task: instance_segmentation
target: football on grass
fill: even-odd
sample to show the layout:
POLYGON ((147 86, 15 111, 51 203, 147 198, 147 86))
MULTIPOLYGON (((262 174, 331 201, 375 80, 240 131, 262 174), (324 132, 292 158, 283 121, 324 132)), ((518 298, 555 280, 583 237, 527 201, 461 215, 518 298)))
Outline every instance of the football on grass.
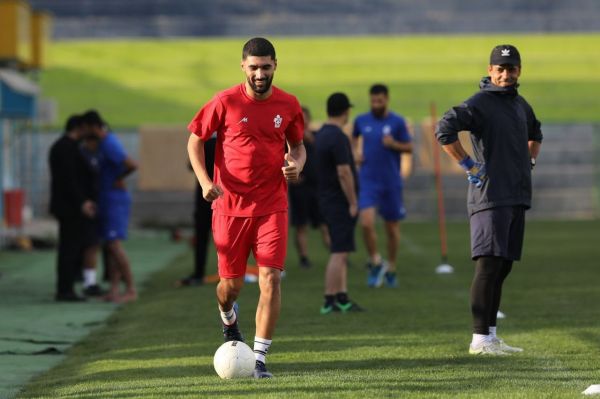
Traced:
POLYGON ((214 356, 214 368, 218 375, 223 379, 243 378, 252 376, 255 365, 255 356, 253 350, 243 342, 237 341, 229 341, 220 346, 217 350, 214 356))

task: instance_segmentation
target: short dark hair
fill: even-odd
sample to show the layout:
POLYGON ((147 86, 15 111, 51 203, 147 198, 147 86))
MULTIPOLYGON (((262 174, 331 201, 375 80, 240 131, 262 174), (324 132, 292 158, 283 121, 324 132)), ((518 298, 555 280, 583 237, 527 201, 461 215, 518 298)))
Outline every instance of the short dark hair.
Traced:
POLYGON ((346 94, 340 92, 336 92, 329 96, 327 102, 327 115, 330 117, 337 117, 343 115, 347 110, 353 106, 350 102, 346 94))
POLYGON ((99 113, 95 110, 88 110, 82 115, 83 123, 90 126, 97 126, 102 127, 106 125, 105 121, 102 118, 99 113))
POLYGON ((369 93, 372 95, 384 94, 386 96, 390 95, 389 94, 388 88, 385 84, 378 83, 371 86, 369 93))
POLYGON ((276 57, 275 49, 271 42, 264 38, 256 37, 251 39, 246 42, 243 48, 242 59, 245 59, 249 56, 258 56, 256 57, 270 56, 275 61, 276 57))
POLYGON ((74 114, 70 116, 67 120, 65 124, 65 132, 67 133, 72 131, 82 126, 83 122, 82 116, 74 114))

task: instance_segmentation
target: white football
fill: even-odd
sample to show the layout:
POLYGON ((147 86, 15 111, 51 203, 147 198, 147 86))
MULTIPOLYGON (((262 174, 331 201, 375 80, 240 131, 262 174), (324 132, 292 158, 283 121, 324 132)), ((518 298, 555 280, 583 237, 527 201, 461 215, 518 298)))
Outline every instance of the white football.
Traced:
POLYGON ((244 378, 252 376, 255 365, 255 356, 253 350, 243 342, 239 341, 229 341, 221 345, 217 350, 214 356, 214 368, 218 375, 223 379, 244 378))

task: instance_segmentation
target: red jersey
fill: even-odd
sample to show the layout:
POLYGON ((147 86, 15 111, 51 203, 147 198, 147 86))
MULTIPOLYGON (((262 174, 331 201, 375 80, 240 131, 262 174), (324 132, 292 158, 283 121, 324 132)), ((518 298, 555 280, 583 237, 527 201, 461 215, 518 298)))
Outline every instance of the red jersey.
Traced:
POLYGON ((189 125, 187 130, 204 140, 208 140, 214 132, 218 132, 215 154, 214 182, 223 188, 224 195, 213 202, 213 209, 222 215, 247 217, 260 216, 287 210, 287 185, 281 169, 284 165, 285 142, 297 143, 303 140, 304 123, 302 111, 295 97, 273 86, 271 97, 261 101, 251 98, 247 93, 243 83, 219 93, 199 111, 189 125))

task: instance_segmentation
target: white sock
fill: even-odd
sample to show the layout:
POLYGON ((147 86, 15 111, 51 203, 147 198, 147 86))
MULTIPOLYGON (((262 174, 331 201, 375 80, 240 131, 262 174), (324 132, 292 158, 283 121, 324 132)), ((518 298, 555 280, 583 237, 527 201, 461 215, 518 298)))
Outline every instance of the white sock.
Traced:
POLYGON ((227 325, 228 326, 233 325, 237 321, 237 317, 233 307, 228 311, 222 311, 219 307, 220 313, 220 314, 223 324, 227 325))
POLYGON ((266 356, 272 341, 267 339, 255 336, 254 345, 254 349, 255 357, 257 361, 261 361, 262 363, 266 363, 266 356))
POLYGON ((489 336, 492 338, 496 338, 496 334, 497 328, 496 326, 494 327, 489 327, 489 336))
POLYGON ((382 263, 383 259, 379 253, 378 253, 371 257, 371 261, 373 265, 378 265, 382 263))
POLYGON ((474 348, 478 348, 482 346, 489 341, 490 337, 489 335, 477 334, 473 334, 471 345, 474 348))
POLYGON ((97 284, 96 275, 96 271, 95 269, 91 269, 85 268, 83 272, 84 278, 84 282, 83 284, 85 288, 92 286, 97 284))

